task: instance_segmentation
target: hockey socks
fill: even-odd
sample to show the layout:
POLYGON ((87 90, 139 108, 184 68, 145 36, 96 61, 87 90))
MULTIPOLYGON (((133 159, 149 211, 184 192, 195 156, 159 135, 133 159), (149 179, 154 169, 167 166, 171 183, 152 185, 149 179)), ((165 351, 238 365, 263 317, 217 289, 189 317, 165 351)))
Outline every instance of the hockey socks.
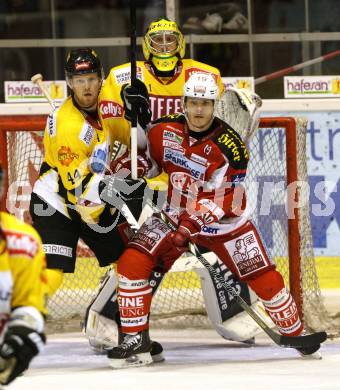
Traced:
POLYGON ((139 332, 148 329, 148 318, 151 304, 152 294, 152 289, 147 280, 139 279, 141 280, 131 280, 121 275, 119 277, 119 295, 118 295, 120 315, 121 325, 121 329, 123 333, 128 333, 139 332))
POLYGON ((266 311, 279 330, 282 335, 291 336, 297 336, 301 334, 303 330, 303 327, 299 315, 295 301, 289 291, 285 288, 283 279, 280 273, 275 270, 271 270, 248 282, 249 286, 253 288, 263 303, 266 311))

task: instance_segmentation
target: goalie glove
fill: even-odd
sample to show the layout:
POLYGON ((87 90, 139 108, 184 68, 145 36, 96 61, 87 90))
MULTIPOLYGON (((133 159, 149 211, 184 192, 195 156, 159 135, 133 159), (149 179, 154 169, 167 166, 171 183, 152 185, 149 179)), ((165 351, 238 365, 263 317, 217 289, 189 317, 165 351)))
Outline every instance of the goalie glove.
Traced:
POLYGON ((216 107, 216 115, 227 123, 241 135, 242 139, 246 142, 250 141, 257 131, 260 119, 260 109, 262 105, 262 100, 257 94, 247 89, 228 87, 225 91, 218 103, 216 107))
POLYGON ((42 331, 43 327, 43 319, 40 313, 35 309, 31 307, 21 307, 13 311, 4 338, 4 340, 0 348, 0 384, 8 385, 11 382, 28 368, 31 361, 42 349, 46 341, 46 337, 42 331), (35 328, 34 330, 31 326, 35 328))
POLYGON ((132 122, 132 106, 136 110, 137 118, 138 122, 144 130, 151 120, 152 114, 149 105, 149 97, 147 89, 144 83, 141 80, 137 79, 132 82, 131 85, 126 84, 122 86, 121 93, 121 97, 124 103, 125 117, 128 121, 132 122))

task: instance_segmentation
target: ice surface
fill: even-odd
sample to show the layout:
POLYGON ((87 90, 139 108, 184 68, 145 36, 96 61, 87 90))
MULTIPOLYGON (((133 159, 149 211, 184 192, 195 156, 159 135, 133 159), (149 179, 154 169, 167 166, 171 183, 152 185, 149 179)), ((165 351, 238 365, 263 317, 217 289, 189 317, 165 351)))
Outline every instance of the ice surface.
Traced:
POLYGON ((164 345, 166 361, 145 367, 116 370, 109 368, 106 357, 102 355, 95 355, 90 349, 83 335, 79 333, 62 334, 49 336, 48 343, 43 353, 35 359, 29 371, 7 388, 11 390, 104 390, 108 389, 121 390, 154 390, 200 389, 209 390, 221 389, 228 390, 282 390, 335 390, 340 389, 340 340, 326 342, 322 348, 323 360, 305 360, 299 356, 295 350, 281 348, 275 345, 264 335, 257 338, 255 346, 249 347, 239 343, 225 341, 212 330, 187 330, 154 330, 151 337, 164 345))

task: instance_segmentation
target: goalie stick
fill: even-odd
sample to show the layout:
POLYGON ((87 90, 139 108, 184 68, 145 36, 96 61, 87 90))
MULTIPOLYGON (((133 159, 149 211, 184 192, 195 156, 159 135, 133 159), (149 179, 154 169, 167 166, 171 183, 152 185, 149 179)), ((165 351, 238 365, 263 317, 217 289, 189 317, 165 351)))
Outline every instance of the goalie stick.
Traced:
MULTIPOLYGON (((317 332, 312 334, 300 336, 288 336, 282 335, 270 328, 255 310, 247 304, 247 303, 237 292, 234 287, 223 278, 210 264, 200 252, 196 244, 190 242, 189 250, 201 263, 209 272, 225 289, 235 300, 237 304, 241 307, 278 346, 289 348, 304 348, 319 345, 327 339, 327 335, 326 332, 317 332)), ((174 231, 178 229, 165 215, 162 211, 155 206, 152 202, 148 201, 149 206, 156 212, 160 214, 165 223, 174 231)), ((124 216, 126 209, 122 212, 124 216)))

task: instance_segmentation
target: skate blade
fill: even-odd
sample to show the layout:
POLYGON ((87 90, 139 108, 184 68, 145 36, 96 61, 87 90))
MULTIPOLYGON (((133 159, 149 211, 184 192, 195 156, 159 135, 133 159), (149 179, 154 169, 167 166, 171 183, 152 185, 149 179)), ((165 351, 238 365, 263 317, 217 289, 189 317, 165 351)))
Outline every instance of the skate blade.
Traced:
POLYGON ((145 366, 150 364, 153 363, 153 360, 150 353, 146 353, 134 355, 133 355, 126 359, 109 359, 110 363, 109 364, 110 367, 114 369, 121 369, 125 368, 136 367, 145 366))
POLYGON ((153 355, 152 356, 152 361, 155 363, 163 362, 165 359, 164 355, 161 353, 153 355))

